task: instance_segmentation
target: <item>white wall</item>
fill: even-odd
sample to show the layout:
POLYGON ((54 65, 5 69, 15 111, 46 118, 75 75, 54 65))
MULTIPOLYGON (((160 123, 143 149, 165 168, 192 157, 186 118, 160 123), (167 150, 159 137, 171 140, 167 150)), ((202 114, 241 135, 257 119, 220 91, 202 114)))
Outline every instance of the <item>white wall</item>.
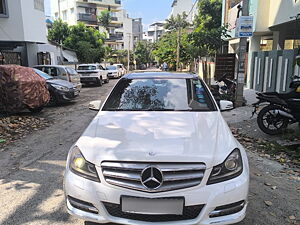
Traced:
POLYGON ((7 1, 8 10, 9 16, 8 18, 0 18, 0 41, 23 41, 24 39, 24 33, 22 15, 21 4, 21 0, 15 0, 13 1, 7 1))
POLYGON ((169 16, 177 16, 179 14, 183 14, 181 13, 186 12, 186 14, 190 14, 189 13, 191 10, 193 6, 193 0, 177 0, 177 2, 172 9, 171 15, 169 16))
POLYGON ((34 0, 13 0, 15 1, 7 0, 9 17, 7 18, 0 18, 0 26, 1 30, 0 35, 0 41, 38 42, 42 43, 46 43, 47 39, 45 16, 43 11, 40 11, 34 8, 34 0))
POLYGON ((24 31, 25 41, 30 42, 35 42, 46 43, 47 41, 47 31, 44 11, 41 11, 34 8, 34 0, 21 0, 22 15, 23 21, 23 27, 24 31))
POLYGON ((290 19, 291 16, 296 16, 299 12, 300 14, 300 1, 298 0, 295 3, 295 0, 268 0, 270 1, 269 26, 272 26, 284 23, 295 19, 290 19))

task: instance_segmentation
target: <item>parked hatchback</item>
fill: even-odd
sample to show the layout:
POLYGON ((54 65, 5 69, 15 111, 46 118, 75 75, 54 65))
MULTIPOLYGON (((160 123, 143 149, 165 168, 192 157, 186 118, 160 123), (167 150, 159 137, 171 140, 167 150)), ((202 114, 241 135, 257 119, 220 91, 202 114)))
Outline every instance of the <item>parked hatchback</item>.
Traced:
POLYGON ((111 66, 107 66, 106 69, 108 72, 108 77, 111 78, 120 78, 122 75, 122 71, 117 68, 117 66, 113 65, 109 65, 111 66))
POLYGON ((85 84, 89 84, 92 83, 102 87, 103 82, 107 83, 109 82, 108 71, 103 68, 100 64, 81 64, 80 66, 79 64, 77 71, 80 75, 80 77, 81 83, 85 84))
POLYGON ((51 76, 56 79, 59 79, 68 81, 74 84, 75 87, 76 85, 76 88, 81 89, 80 76, 76 71, 76 70, 70 67, 58 65, 39 65, 33 67, 51 76))
POLYGON ((34 69, 35 72, 46 80, 47 85, 50 95, 50 99, 49 104, 52 105, 56 105, 62 103, 69 102, 74 100, 79 96, 80 90, 70 82, 63 80, 59 79, 55 79, 55 78, 37 69, 34 69))
POLYGON ((121 72, 122 76, 126 74, 127 71, 123 64, 114 64, 114 67, 115 65, 120 72, 121 72))
MULTIPOLYGON (((65 195, 69 213, 76 215, 86 220, 101 223, 136 224, 224 224, 237 223, 245 217, 249 184, 249 169, 247 156, 244 149, 232 134, 209 90, 204 82, 195 75, 191 74, 165 73, 138 73, 125 75, 116 85, 101 108, 99 101, 91 102, 90 109, 100 110, 83 134, 70 150, 64 180, 65 195)), ((221 101, 222 110, 232 108, 232 102, 221 101)))

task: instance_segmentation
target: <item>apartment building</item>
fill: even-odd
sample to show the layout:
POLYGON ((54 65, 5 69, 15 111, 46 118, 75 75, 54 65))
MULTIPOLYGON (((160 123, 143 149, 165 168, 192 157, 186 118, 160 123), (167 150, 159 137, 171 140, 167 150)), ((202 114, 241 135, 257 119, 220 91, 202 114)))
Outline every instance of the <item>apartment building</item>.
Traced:
POLYGON ((132 50, 134 45, 134 36, 133 32, 135 23, 128 15, 126 11, 121 8, 121 0, 59 0, 57 1, 52 1, 51 8, 52 16, 54 20, 60 18, 64 21, 71 25, 75 25, 79 22, 85 23, 87 27, 92 27, 101 31, 106 32, 106 30, 101 27, 97 20, 97 16, 99 16, 102 11, 107 10, 111 12, 112 20, 109 26, 107 36, 106 45, 112 48, 117 50, 128 49, 132 50))
POLYGON ((44 0, 0 0, 0 64, 17 64, 27 66, 32 66, 37 64, 38 44, 47 43, 47 38, 44 8, 44 0))
POLYGON ((157 21, 159 22, 155 22, 151 24, 150 24, 146 32, 144 32, 143 39, 145 40, 153 43, 159 40, 160 38, 166 31, 164 27, 166 22, 164 21, 157 21))

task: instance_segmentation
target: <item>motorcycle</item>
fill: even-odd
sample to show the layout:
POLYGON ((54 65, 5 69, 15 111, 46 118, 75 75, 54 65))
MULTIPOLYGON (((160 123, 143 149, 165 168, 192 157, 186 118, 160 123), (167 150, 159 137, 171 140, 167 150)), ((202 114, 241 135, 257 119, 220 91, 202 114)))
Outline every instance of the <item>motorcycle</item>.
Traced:
POLYGON ((267 103, 268 105, 261 109, 258 114, 257 121, 259 128, 265 133, 271 135, 276 135, 281 133, 291 124, 296 123, 300 123, 300 76, 294 76, 292 81, 290 85, 291 91, 287 93, 280 94, 276 92, 257 93, 258 102, 253 104, 254 110, 252 116, 257 113, 259 106, 264 103, 267 103))
POLYGON ((228 79, 227 76, 229 74, 225 74, 218 80, 217 81, 217 85, 211 85, 211 90, 216 100, 226 100, 234 102, 235 100, 236 89, 237 85, 235 81, 228 79), (225 84, 221 84, 222 81, 225 84))

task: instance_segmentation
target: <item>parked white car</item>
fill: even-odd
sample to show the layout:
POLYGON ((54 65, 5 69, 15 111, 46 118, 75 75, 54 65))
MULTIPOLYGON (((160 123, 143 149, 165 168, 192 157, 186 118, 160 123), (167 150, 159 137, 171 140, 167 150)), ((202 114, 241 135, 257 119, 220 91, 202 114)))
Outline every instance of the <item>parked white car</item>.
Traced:
POLYGON ((108 77, 111 78, 119 78, 123 75, 121 70, 116 67, 118 66, 112 65, 108 66, 107 65, 106 69, 108 72, 108 77))
POLYGON ((127 72, 127 71, 123 64, 115 64, 113 65, 117 67, 119 71, 121 71, 122 76, 126 74, 127 72))
MULTIPOLYGON (((158 224, 196 224, 200 225, 217 224, 228 224, 240 222, 244 218, 246 213, 249 184, 249 169, 247 155, 242 145, 234 138, 217 105, 205 83, 194 74, 164 73, 139 73, 126 75, 120 79, 102 106, 100 101, 90 102, 90 109, 99 110, 97 115, 83 134, 70 150, 68 157, 64 181, 64 187, 68 212, 85 220, 100 223, 110 223, 143 225, 158 224)), ((232 103, 226 101, 219 104, 226 110, 232 108, 232 103)))
POLYGON ((80 75, 80 80, 82 84, 88 84, 93 83, 101 87, 104 82, 107 83, 109 82, 108 71, 103 68, 100 64, 82 64, 78 66, 77 71, 80 75))

